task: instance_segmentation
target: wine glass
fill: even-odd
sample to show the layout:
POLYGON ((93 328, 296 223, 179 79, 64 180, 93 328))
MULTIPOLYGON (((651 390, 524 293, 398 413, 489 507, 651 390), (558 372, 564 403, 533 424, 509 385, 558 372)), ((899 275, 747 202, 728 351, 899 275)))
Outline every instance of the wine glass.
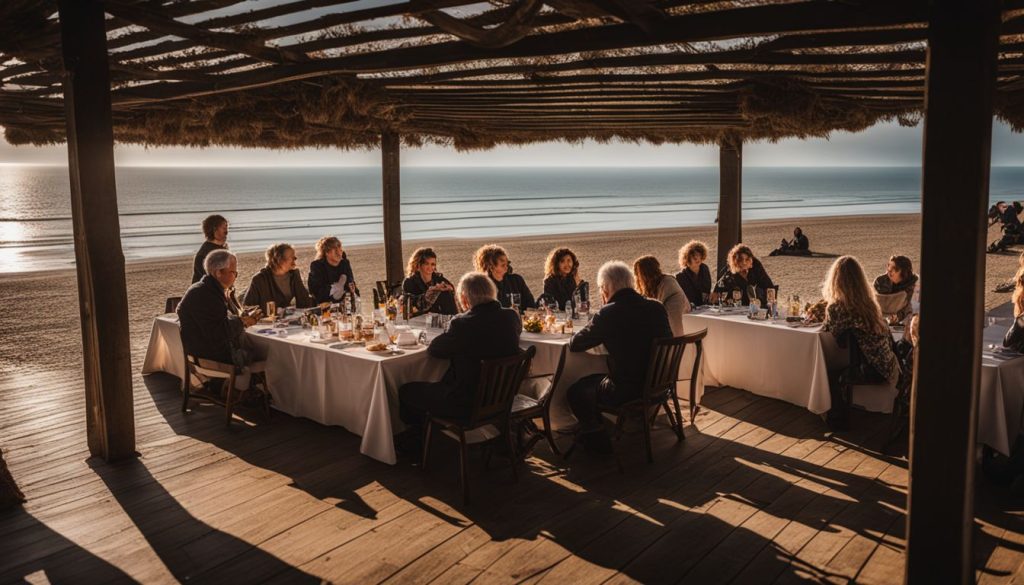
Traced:
POLYGON ((742 291, 738 288, 733 290, 731 294, 734 306, 742 306, 742 291))
POLYGON ((507 297, 510 307, 518 312, 521 302, 521 293, 508 293, 507 297))
POLYGON ((397 344, 396 343, 398 336, 398 331, 396 326, 393 321, 388 321, 385 325, 385 329, 387 336, 390 341, 390 345, 389 347, 391 355, 396 355, 399 353, 397 344))

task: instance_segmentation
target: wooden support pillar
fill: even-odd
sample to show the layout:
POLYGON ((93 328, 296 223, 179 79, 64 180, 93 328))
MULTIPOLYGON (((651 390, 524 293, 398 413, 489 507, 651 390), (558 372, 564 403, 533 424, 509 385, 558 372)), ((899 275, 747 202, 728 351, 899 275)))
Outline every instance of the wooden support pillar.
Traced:
POLYGON ((404 262, 402 246, 400 195, 400 138, 395 132, 385 131, 381 136, 382 159, 383 225, 384 245, 386 268, 386 276, 389 283, 401 283, 404 277, 404 262))
POLYGON ((64 70, 63 81, 74 237, 83 341, 88 443, 92 455, 111 461, 134 456, 135 436, 128 311, 124 259, 121 244, 114 166, 110 87, 103 6, 99 0, 58 0, 64 70))
POLYGON ((717 264, 716 281, 727 265, 727 253, 736 244, 742 241, 742 199, 741 195, 742 175, 742 139, 730 138, 720 142, 720 197, 718 221, 717 264))
POLYGON ((913 387, 907 532, 906 583, 973 583, 972 543, 977 394, 980 374, 981 328, 984 294, 986 220, 993 100, 1001 6, 999 0, 941 0, 933 2, 928 37, 922 195, 922 273, 920 344, 913 387))

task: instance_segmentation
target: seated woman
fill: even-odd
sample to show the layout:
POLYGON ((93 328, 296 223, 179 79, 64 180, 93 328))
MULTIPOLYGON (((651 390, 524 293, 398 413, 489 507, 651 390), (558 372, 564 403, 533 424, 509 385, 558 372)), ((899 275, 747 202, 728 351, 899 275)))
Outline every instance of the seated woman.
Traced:
POLYGON ((293 247, 286 243, 278 243, 269 247, 265 254, 266 266, 253 276, 243 299, 244 305, 255 305, 265 310, 267 302, 272 301, 279 307, 287 307, 293 303, 300 308, 312 307, 314 303, 303 282, 299 271, 296 267, 296 255, 293 247))
POLYGON ((525 281, 520 275, 514 274, 506 252, 501 246, 490 244, 481 247, 475 252, 474 263, 477 271, 488 274, 497 288, 497 298, 503 307, 511 307, 511 294, 519 294, 519 310, 536 307, 536 301, 525 281))
POLYGON ((750 247, 741 243, 734 246, 728 253, 727 259, 730 272, 722 276, 716 284, 714 291, 728 299, 734 290, 739 290, 741 294, 741 301, 743 305, 750 305, 750 289, 753 289, 762 306, 766 304, 767 298, 767 289, 775 287, 760 261, 755 257, 750 247))
POLYGON ((1003 346, 1014 350, 1020 352, 1024 353, 1024 256, 1022 256, 1022 263, 1014 278, 1015 288, 1012 296, 1013 310, 1015 318, 1009 329, 1005 335, 1003 342, 1003 346))
POLYGON ((347 291, 358 296, 358 291, 354 278, 351 265, 343 249, 339 238, 332 236, 326 236, 319 239, 315 245, 316 259, 310 264, 308 278, 309 292, 316 304, 327 302, 336 302, 341 300, 347 291))
POLYGON ((691 306, 705 305, 714 301, 711 297, 712 291, 712 281, 709 267, 704 263, 707 258, 708 252, 707 245, 701 241, 691 240, 679 250, 679 265, 681 270, 674 276, 687 298, 691 306))
POLYGON ((430 248, 419 248, 413 252, 408 263, 408 276, 404 280, 402 286, 404 294, 416 295, 421 298, 414 310, 416 314, 431 313, 437 313, 449 315, 457 314, 458 310, 455 303, 454 286, 441 273, 436 271, 437 261, 436 253, 430 248))
POLYGON ((691 306, 685 294, 674 277, 662 272, 659 261, 653 256, 644 256, 633 262, 633 270, 637 286, 637 290, 642 296, 659 301, 663 304, 667 312, 673 336, 678 337, 683 335, 683 315, 690 312, 691 306))
MULTIPOLYGON (((856 258, 849 256, 842 256, 836 260, 830 268, 822 286, 822 295, 827 304, 822 332, 831 332, 837 339, 845 334, 851 334, 872 373, 881 380, 895 385, 900 375, 900 369, 897 358, 893 350, 893 342, 889 329, 875 300, 863 270, 856 258)), ((848 405, 838 381, 837 371, 830 374, 830 388, 832 396, 832 408, 827 415, 829 424, 838 427, 845 426, 848 413, 848 405)))
POLYGON ((795 227, 793 234, 793 240, 782 239, 780 246, 769 254, 770 256, 785 255, 808 256, 811 254, 809 247, 809 239, 803 233, 800 227, 795 227))
POLYGON ((874 290, 879 304, 890 323, 898 323, 903 321, 908 314, 912 312, 912 300, 918 279, 917 275, 913 273, 911 260, 907 256, 897 255, 892 255, 888 261, 886 273, 878 276, 874 282, 874 290))
POLYGON ((576 255, 569 248, 556 248, 549 253, 545 266, 544 292, 542 298, 549 304, 556 304, 560 311, 564 309, 567 301, 571 300, 578 289, 585 301, 589 295, 586 288, 587 283, 581 280, 578 273, 579 263, 576 255))

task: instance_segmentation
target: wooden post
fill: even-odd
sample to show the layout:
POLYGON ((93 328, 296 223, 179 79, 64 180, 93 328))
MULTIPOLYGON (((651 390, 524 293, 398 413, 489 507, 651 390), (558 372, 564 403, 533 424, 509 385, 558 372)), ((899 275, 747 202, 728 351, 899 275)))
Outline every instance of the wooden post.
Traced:
POLYGON ((64 70, 63 81, 73 225, 83 341, 88 443, 91 454, 110 461, 134 456, 135 437, 127 294, 115 183, 110 87, 103 6, 99 0, 58 0, 64 70))
POLYGON ((386 268, 386 276, 389 283, 401 283, 404 277, 401 226, 400 190, 400 138, 395 132, 386 131, 381 134, 382 159, 383 225, 384 244, 386 268))
POLYGON ((980 372, 981 328, 984 294, 986 215, 993 102, 1001 8, 999 0, 946 0, 932 3, 927 55, 922 208, 922 273, 920 344, 913 387, 907 532, 906 583, 973 583, 972 542, 977 397, 980 372))
POLYGON ((714 281, 722 274, 727 264, 727 253, 736 244, 742 241, 741 225, 742 221, 742 199, 741 195, 742 175, 742 139, 736 137, 723 140, 720 144, 720 197, 718 223, 717 270, 714 281))

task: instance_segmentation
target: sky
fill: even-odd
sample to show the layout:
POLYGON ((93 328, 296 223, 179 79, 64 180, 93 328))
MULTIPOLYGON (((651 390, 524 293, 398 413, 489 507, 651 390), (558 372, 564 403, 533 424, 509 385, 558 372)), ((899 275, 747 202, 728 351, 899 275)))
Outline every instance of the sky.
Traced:
MULTIPOLYGON (((403 149, 401 165, 422 167, 471 166, 563 166, 567 167, 718 166, 718 150, 712 146, 680 145, 653 146, 617 143, 572 145, 564 143, 544 143, 522 147, 502 147, 486 151, 458 152, 453 149, 434 147, 403 149)), ((919 166, 921 161, 921 143, 922 125, 909 128, 891 124, 880 124, 859 133, 835 132, 828 139, 786 140, 776 143, 761 142, 744 145, 743 166, 919 166)), ((147 148, 129 145, 115 146, 115 162, 120 166, 379 166, 380 151, 344 151, 331 149, 282 151, 260 149, 196 148, 147 148)), ((34 164, 67 165, 67 154, 64 145, 46 147, 12 146, 0 138, 0 164, 34 164)), ((996 121, 993 128, 992 166, 1024 166, 1024 134, 1013 133, 1007 125, 996 121)))

